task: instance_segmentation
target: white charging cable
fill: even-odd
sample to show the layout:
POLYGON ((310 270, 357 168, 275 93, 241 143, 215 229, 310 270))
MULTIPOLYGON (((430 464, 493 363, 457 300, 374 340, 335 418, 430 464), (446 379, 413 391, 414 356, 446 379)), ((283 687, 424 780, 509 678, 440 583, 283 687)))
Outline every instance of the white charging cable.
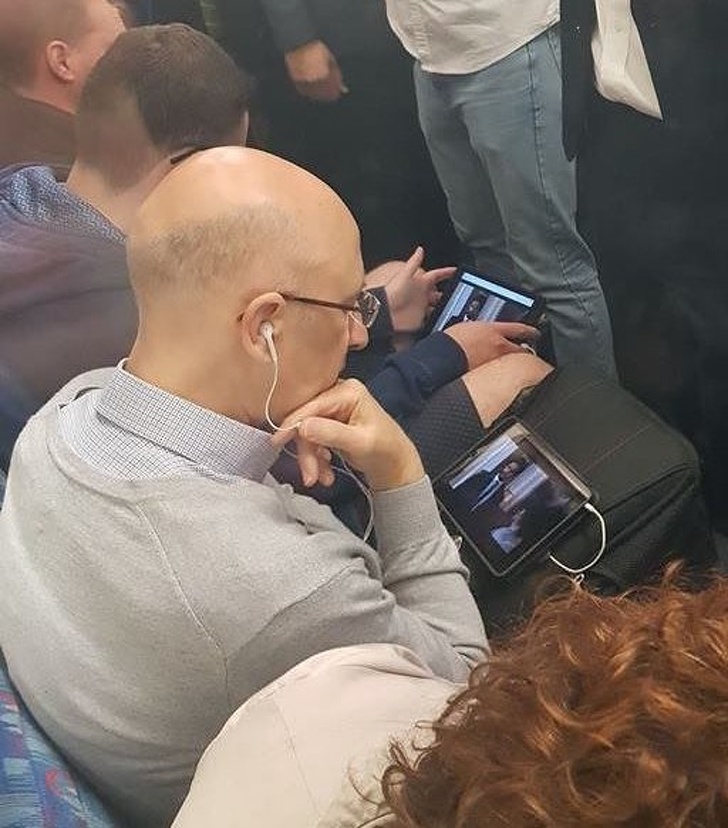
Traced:
POLYGON ((560 561, 553 555, 549 553, 549 560, 561 569, 567 573, 574 576, 579 576, 589 570, 597 564, 602 557, 606 549, 607 541, 607 533, 606 522, 602 514, 590 503, 585 503, 584 508, 595 515, 599 522, 601 530, 601 544, 599 550, 590 562, 584 566, 579 568, 572 568, 560 561))

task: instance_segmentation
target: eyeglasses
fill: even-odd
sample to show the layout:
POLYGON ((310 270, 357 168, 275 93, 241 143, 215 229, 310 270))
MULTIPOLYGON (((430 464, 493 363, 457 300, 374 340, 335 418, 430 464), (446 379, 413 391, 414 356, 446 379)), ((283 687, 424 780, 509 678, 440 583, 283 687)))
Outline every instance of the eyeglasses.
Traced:
POLYGON ((285 293, 279 293, 283 298, 292 301, 330 308, 338 309, 357 316, 362 325, 367 328, 371 327, 378 315, 381 304, 378 298, 368 290, 362 290, 357 297, 353 305, 350 305, 285 293))

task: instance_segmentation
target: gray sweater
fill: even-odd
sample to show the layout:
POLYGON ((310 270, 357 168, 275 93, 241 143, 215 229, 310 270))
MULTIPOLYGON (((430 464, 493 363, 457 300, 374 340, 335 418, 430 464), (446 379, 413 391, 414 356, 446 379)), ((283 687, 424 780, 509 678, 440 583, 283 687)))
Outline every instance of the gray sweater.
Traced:
POLYGON ((84 377, 66 387, 27 425, 15 449, 0 526, 0 641, 14 681, 41 726, 103 793, 139 826, 168 824, 183 797, 201 752, 240 703, 304 658, 331 647, 369 642, 391 642, 411 647, 438 676, 461 681, 486 647, 483 627, 465 582, 465 570, 439 519, 428 480, 374 496, 377 552, 345 529, 328 509, 277 484, 265 471, 274 458, 267 435, 161 391, 116 368, 105 388, 73 399, 84 377))

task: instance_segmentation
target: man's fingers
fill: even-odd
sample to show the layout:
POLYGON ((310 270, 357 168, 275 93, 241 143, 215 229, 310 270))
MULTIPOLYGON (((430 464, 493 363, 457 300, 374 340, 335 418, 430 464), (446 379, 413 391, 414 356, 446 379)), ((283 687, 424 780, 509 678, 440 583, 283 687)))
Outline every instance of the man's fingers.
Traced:
POLYGON ((404 262, 401 271, 393 278, 400 279, 409 279, 413 277, 421 267, 424 257, 424 249, 418 245, 408 259, 404 262))
POLYGON ((440 291, 432 290, 428 293, 427 301, 428 303, 428 312, 431 312, 437 306, 440 301, 442 297, 442 293, 440 291))
POLYGON ((332 449, 345 455, 356 450, 357 445, 360 441, 358 430, 336 420, 320 417, 309 417, 304 420, 299 429, 302 437, 311 443, 332 449))
POLYGON ((493 325, 503 337, 512 340, 527 340, 532 341, 539 338, 540 332, 535 328, 531 326, 516 322, 494 322, 493 325))
POLYGON ((299 437, 297 440, 297 460, 303 483, 308 487, 313 486, 318 480, 320 476, 320 459, 316 451, 316 446, 305 440, 299 437))
POLYGON ((288 427, 282 426, 271 435, 271 443, 280 449, 293 439, 297 437, 297 424, 288 427))
POLYGON ((448 266, 427 271, 420 277, 431 286, 433 286, 442 281, 451 277, 456 272, 457 268, 452 266, 448 266))
POLYGON ((326 79, 328 80, 309 83, 307 82, 300 82, 296 84, 297 91, 303 96, 311 100, 322 102, 335 102, 342 96, 342 90, 338 84, 332 79, 326 79))
POLYGON ((296 457, 304 486, 310 487, 317 483, 327 486, 332 485, 335 477, 331 465, 331 451, 317 444, 307 440, 298 434, 296 440, 297 448, 296 457))
POLYGON ((509 339, 503 338, 500 343, 501 355, 512 353, 521 353, 524 351, 519 344, 517 344, 509 339))
POLYGON ((349 90, 345 83, 340 69, 335 60, 331 68, 331 76, 334 83, 339 94, 346 94, 349 90))
POLYGON ((421 265, 424 258, 424 251, 423 247, 418 245, 410 256, 406 261, 406 264, 409 266, 419 267, 421 265))

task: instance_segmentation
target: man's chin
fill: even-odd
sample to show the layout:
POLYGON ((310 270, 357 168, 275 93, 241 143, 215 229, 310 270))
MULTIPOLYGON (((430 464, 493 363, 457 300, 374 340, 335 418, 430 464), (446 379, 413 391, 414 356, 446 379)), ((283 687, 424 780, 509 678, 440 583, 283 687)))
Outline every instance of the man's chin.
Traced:
POLYGON ((337 385, 341 381, 340 377, 336 376, 332 381, 325 385, 323 385, 315 391, 311 393, 304 399, 300 402, 299 406, 311 401, 322 395, 324 393, 337 385))
POLYGON ((285 415, 278 415, 282 418, 280 420, 276 419, 274 412, 272 412, 274 422, 279 423, 288 418, 304 405, 310 402, 337 385, 341 381, 338 376, 332 381, 326 385, 311 391, 302 392, 300 396, 290 404, 286 406, 288 410, 285 415))

